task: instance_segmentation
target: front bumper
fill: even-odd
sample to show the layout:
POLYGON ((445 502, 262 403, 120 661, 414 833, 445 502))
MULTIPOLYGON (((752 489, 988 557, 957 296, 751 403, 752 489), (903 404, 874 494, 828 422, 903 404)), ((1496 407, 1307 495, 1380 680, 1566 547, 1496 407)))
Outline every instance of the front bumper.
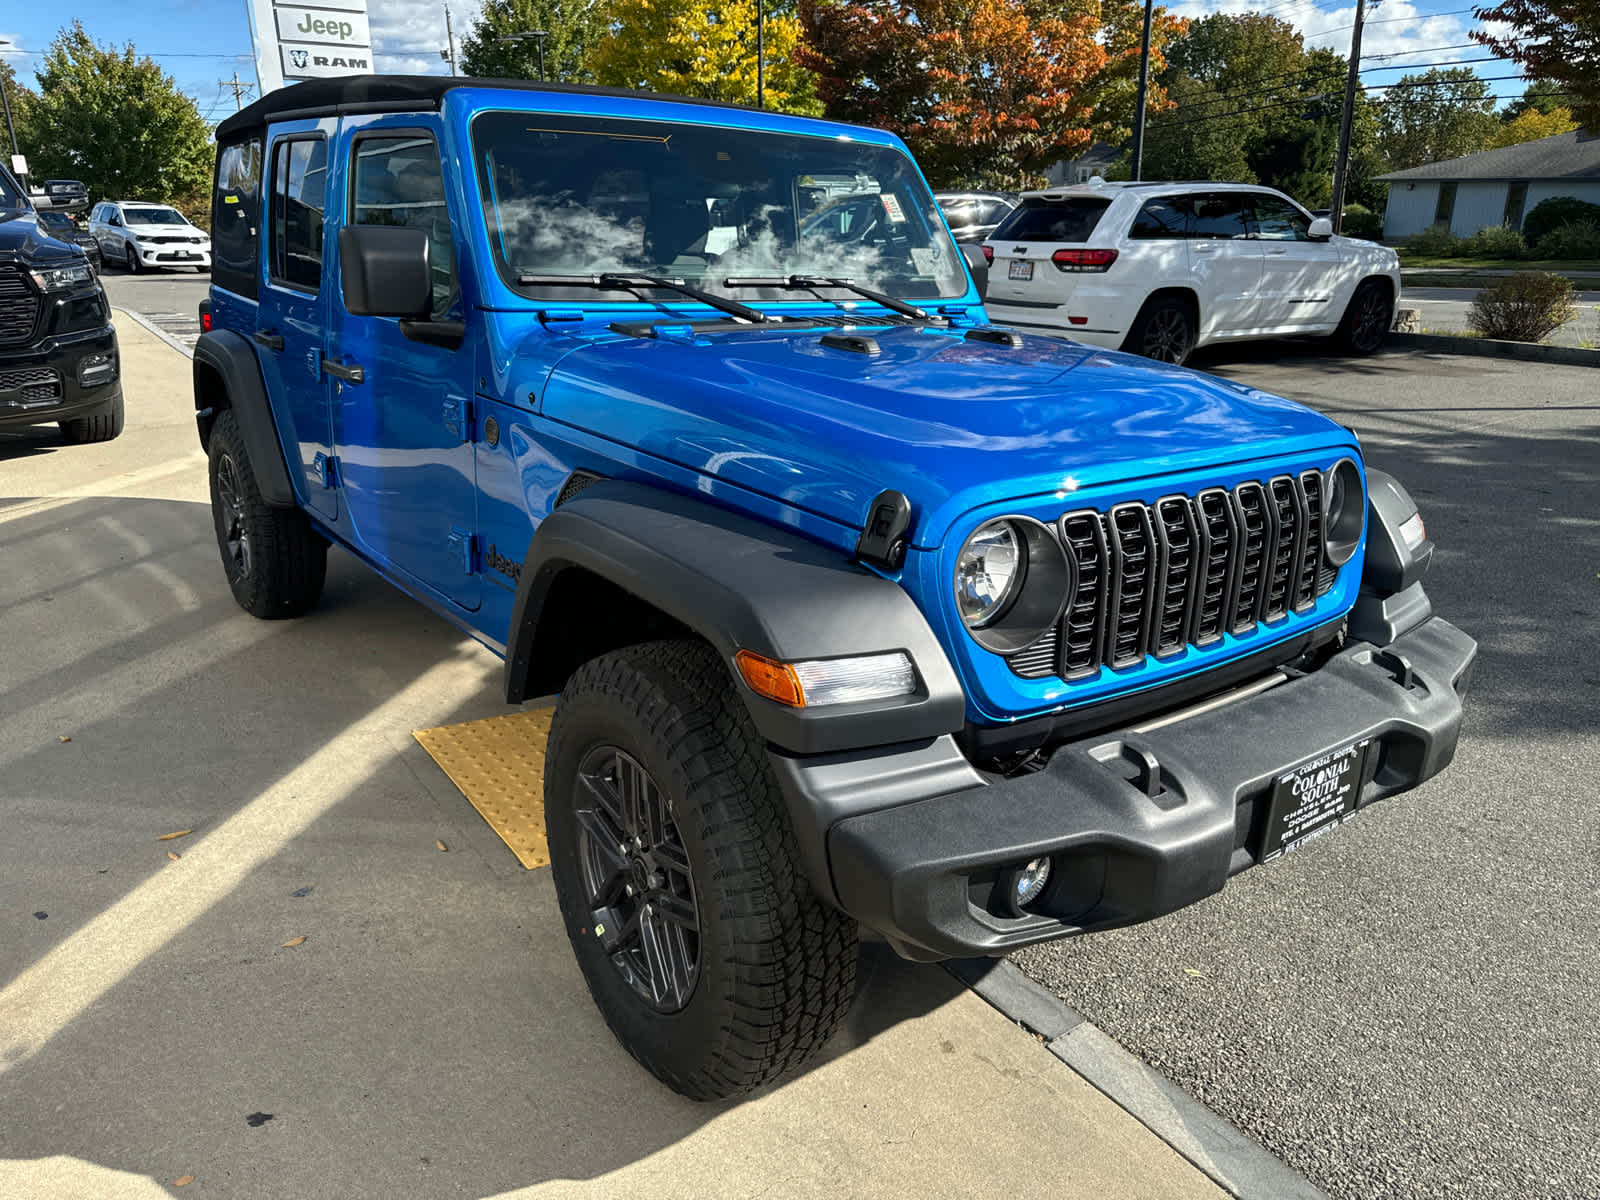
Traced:
POLYGON ((50 336, 25 349, 0 351, 0 427, 28 426, 75 417, 105 404, 120 387, 120 365, 115 331, 110 325, 101 328, 50 336), (102 370, 88 387, 80 381, 80 364, 92 356, 110 361, 109 375, 102 370))
POLYGON ((138 250, 141 265, 153 267, 198 267, 209 269, 211 264, 211 250, 198 250, 187 247, 164 245, 139 245, 138 250))
POLYGON ((1256 864, 1265 836, 1275 779, 1299 764, 1370 738, 1358 808, 1415 787, 1447 766, 1455 752, 1476 652, 1475 641, 1440 618, 1430 618, 1384 648, 1354 642, 1315 672, 1157 728, 1118 730, 1062 746, 1037 773, 984 784, 949 741, 845 760, 773 759, 798 831, 810 820, 826 839, 817 852, 800 851, 818 884, 843 910, 886 936, 903 955, 918 959, 1001 954, 1030 943, 1147 920, 1173 911, 1219 891, 1231 875, 1256 864), (999 881, 1008 869, 1043 855, 1053 859, 1053 881, 1037 911, 1003 916, 999 881))

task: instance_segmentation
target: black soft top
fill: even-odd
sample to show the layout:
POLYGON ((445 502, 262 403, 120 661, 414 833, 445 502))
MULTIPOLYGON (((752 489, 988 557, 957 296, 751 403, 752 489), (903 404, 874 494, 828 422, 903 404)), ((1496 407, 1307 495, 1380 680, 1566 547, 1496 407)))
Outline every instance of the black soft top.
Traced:
POLYGON ((636 98, 728 108, 748 108, 741 105, 637 90, 526 80, 453 76, 360 75, 336 78, 311 80, 275 90, 220 123, 215 133, 220 142, 238 133, 277 121, 357 113, 400 112, 440 108, 445 93, 456 88, 498 88, 521 91, 636 98))

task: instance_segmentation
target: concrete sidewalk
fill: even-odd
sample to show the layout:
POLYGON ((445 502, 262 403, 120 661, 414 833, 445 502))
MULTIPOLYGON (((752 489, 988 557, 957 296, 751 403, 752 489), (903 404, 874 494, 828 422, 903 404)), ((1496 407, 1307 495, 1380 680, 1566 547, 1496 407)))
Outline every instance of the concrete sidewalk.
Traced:
POLYGON ((191 405, 188 359, 119 317, 128 416, 125 436, 100 447, 0 436, 0 623, 0 820, 0 1194, 7 1197, 644 1195, 1217 1197, 1224 1193, 1152 1133, 939 968, 910 966, 875 944, 864 948, 859 999, 847 1026, 808 1071, 739 1102, 697 1106, 663 1089, 615 1044, 590 1002, 561 932, 547 871, 524 871, 411 737, 412 730, 501 712, 498 659, 336 551, 322 607, 302 622, 257 622, 235 608, 219 566, 191 405))

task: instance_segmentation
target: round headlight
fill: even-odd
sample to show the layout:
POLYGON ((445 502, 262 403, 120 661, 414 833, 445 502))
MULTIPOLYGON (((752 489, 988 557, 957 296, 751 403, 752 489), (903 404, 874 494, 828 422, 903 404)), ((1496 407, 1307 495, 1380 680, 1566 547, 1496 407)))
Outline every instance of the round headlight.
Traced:
POLYGON ((1350 560, 1359 544, 1365 521, 1366 498, 1359 470, 1353 461, 1347 458, 1339 461, 1327 473, 1325 479, 1325 507, 1323 523, 1324 552, 1330 564, 1338 568, 1350 560))
POLYGON ((996 653, 1011 654, 1032 644, 1050 631, 1069 599, 1075 580, 1074 561, 1068 556, 1052 530, 1030 518, 1008 517, 986 522, 969 537, 958 555, 955 576, 956 605, 965 625, 978 644, 996 653))
POLYGON ((958 558, 956 588, 958 605, 963 621, 969 628, 978 629, 994 621, 1003 612, 1018 590, 1026 569, 1023 543, 1009 521, 992 521, 981 527, 967 540, 958 558))

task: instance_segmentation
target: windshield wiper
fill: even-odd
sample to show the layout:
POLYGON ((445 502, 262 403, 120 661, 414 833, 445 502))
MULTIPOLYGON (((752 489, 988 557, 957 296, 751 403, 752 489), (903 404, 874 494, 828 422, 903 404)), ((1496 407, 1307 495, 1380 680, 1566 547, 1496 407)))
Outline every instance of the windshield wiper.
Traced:
POLYGON ((918 319, 926 319, 929 314, 924 310, 872 289, 860 285, 849 279, 808 275, 731 277, 724 279, 724 287, 763 287, 796 290, 816 290, 824 286, 846 290, 900 314, 918 319))
POLYGON ((596 275, 520 274, 517 281, 520 286, 567 286, 590 287, 603 290, 618 290, 637 291, 647 287, 670 290, 751 323, 766 323, 770 319, 766 313, 733 300, 700 290, 681 281, 651 275, 624 273, 607 273, 596 275))

